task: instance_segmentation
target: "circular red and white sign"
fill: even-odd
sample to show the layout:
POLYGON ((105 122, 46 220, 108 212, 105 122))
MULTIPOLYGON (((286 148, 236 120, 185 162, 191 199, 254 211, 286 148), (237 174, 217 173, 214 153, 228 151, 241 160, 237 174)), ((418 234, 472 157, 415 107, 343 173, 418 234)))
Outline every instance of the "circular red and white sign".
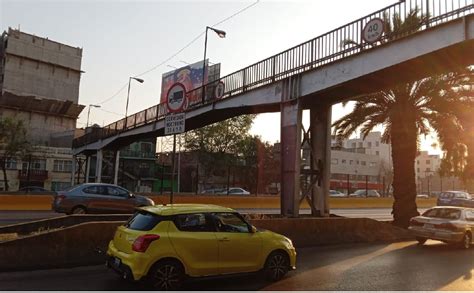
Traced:
POLYGON ((223 82, 221 81, 216 85, 214 93, 216 99, 221 99, 223 97, 225 89, 225 86, 223 82))
POLYGON ((369 21, 365 26, 362 32, 362 37, 364 41, 369 43, 373 43, 380 40, 382 38, 384 31, 384 23, 382 19, 378 18, 374 18, 369 21))
POLYGON ((182 111, 186 103, 186 90, 183 84, 179 83, 175 83, 169 90, 166 97, 166 101, 168 110, 173 113, 177 113, 182 111))

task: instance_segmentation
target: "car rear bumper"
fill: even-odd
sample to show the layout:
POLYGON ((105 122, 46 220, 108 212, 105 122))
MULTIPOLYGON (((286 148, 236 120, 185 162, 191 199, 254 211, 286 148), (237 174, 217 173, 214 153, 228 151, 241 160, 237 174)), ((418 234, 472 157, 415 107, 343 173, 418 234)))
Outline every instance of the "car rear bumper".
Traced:
POLYGON ((144 255, 138 255, 138 253, 129 254, 118 250, 111 241, 108 248, 106 265, 115 271, 121 274, 127 273, 128 279, 137 281, 146 275, 149 264, 150 259, 144 255), (116 259, 120 261, 117 264, 116 259))
POLYGON ((464 233, 462 232, 457 232, 441 230, 431 229, 426 228, 422 227, 414 227, 410 226, 409 229, 416 237, 420 237, 430 239, 443 241, 450 242, 459 242, 463 239, 464 233))

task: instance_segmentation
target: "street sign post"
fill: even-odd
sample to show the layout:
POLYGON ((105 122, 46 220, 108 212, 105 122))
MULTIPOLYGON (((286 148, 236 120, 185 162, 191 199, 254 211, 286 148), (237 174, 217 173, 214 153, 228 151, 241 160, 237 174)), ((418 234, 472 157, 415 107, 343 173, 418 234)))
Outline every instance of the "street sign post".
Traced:
POLYGON ((165 135, 177 134, 182 133, 185 131, 185 113, 178 113, 176 114, 172 114, 165 116, 165 127, 164 132, 165 130, 165 135))
POLYGON ((378 18, 374 18, 367 23, 363 29, 362 33, 362 37, 364 41, 371 44, 375 42, 380 40, 382 38, 384 31, 384 23, 382 19, 378 18))

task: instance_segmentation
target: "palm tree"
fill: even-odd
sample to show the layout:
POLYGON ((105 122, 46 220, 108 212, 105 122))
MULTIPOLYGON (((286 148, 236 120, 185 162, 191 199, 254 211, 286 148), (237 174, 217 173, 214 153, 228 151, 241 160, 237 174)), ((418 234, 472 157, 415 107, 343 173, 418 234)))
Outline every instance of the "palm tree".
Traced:
POLYGON ((391 143, 392 147, 394 201, 393 208, 394 224, 401 227, 408 227, 410 219, 419 214, 416 207, 415 159, 417 155, 420 135, 428 135, 432 129, 437 133, 442 147, 445 151, 454 152, 456 144, 456 138, 453 134, 458 133, 461 127, 456 111, 459 107, 474 106, 474 97, 464 94, 464 86, 474 74, 473 68, 465 68, 457 72, 429 77, 420 80, 397 85, 390 89, 377 92, 358 98, 353 111, 333 123, 335 133, 339 139, 347 138, 359 129, 364 139, 373 128, 380 125, 384 127, 382 142, 391 143))

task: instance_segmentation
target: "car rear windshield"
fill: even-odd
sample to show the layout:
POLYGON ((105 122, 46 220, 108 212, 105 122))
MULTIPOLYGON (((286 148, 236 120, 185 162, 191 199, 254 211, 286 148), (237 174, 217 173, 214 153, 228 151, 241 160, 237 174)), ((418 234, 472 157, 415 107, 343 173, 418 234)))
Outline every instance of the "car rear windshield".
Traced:
POLYGON ((446 219, 452 220, 456 220, 460 218, 461 214, 461 210, 457 209, 433 209, 426 211, 423 215, 423 216, 428 217, 446 219))
POLYGON ((132 230, 144 231, 148 231, 154 228, 162 219, 160 216, 144 211, 137 211, 124 226, 132 230))

